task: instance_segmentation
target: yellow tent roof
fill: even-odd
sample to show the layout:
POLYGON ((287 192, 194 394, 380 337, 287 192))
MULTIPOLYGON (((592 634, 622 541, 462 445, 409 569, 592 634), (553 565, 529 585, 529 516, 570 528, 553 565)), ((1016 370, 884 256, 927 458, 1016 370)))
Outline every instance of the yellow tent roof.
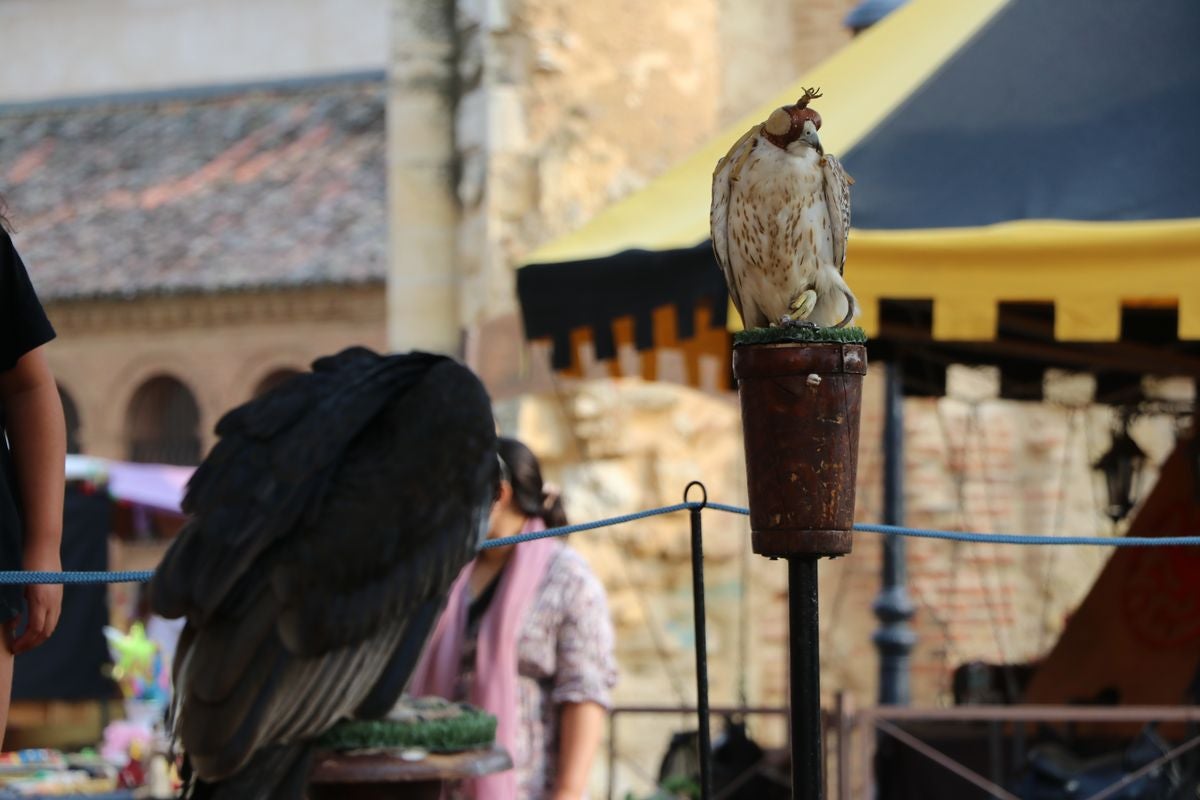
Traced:
MULTIPOLYGON (((995 338, 998 302, 1052 302, 1055 306, 1055 338, 1074 341, 1111 341, 1119 338, 1122 306, 1177 306, 1179 339, 1200 339, 1200 220, 1113 222, 1020 221, 980 227, 906 230, 853 230, 848 246, 847 277, 864 307, 860 322, 871 336, 878 332, 880 299, 932 299, 934 340, 989 340, 995 338)), ((804 86, 822 87, 823 142, 830 152, 844 153, 858 143, 1005 6, 1009 0, 913 0, 639 192, 608 208, 579 230, 538 249, 526 260, 531 265, 602 257, 630 248, 658 250, 692 246, 707 238, 712 168, 733 142, 777 107, 796 101, 804 86)), ((731 328, 740 327, 735 314, 731 313, 731 328)))

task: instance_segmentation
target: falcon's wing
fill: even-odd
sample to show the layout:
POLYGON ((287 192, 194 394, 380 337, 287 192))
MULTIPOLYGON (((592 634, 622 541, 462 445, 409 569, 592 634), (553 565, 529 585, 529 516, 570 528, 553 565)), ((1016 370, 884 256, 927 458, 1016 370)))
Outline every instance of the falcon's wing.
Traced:
POLYGON ((738 279, 731 266, 729 234, 729 217, 734 185, 738 179, 741 167, 754 148, 761 126, 756 125, 746 132, 718 162, 714 170, 710 214, 710 226, 712 242, 715 257, 724 274, 730 295, 739 313, 745 318, 738 279))
POLYGON ((449 359, 421 354, 382 357, 357 349, 317 363, 312 372, 227 415, 217 428, 223 438, 190 483, 186 505, 194 515, 164 559, 150 588, 156 612, 189 618, 176 658, 176 731, 200 776, 211 781, 239 771, 259 748, 311 738, 367 702, 384 709, 400 693, 451 582, 472 556, 485 530, 496 481, 495 431, 488 397, 475 375, 449 359))
POLYGON ((846 252, 846 246, 851 224, 850 187, 854 182, 836 157, 826 153, 821 160, 824 188, 824 196, 830 220, 835 263, 840 273, 844 271, 846 252))

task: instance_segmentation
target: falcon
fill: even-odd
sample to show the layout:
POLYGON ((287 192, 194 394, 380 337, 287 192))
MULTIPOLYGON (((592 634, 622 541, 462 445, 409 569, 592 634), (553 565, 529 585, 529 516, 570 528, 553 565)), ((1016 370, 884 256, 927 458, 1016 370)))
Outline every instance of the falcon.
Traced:
POLYGON ((183 505, 190 518, 160 564, 149 587, 152 610, 166 618, 187 618, 173 664, 172 734, 184 757, 185 798, 301 800, 316 738, 341 719, 384 717, 400 696, 457 573, 471 560, 484 536, 500 473, 489 395, 472 372, 449 358, 420 352, 383 356, 359 347, 317 360, 310 371, 227 413, 217 425, 218 442, 190 480, 183 505))
POLYGON ((808 103, 822 96, 818 90, 807 89, 796 104, 776 109, 766 121, 748 130, 719 162, 714 170, 710 219, 713 248, 734 303, 747 329, 773 325, 846 326, 858 315, 858 305, 843 276, 850 219, 850 177, 832 154, 824 152, 818 134, 822 118, 808 103))

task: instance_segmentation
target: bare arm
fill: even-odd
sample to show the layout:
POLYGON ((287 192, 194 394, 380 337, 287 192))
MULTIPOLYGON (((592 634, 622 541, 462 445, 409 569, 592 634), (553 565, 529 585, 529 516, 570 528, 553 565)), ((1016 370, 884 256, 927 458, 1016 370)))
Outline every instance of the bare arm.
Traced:
MULTIPOLYGON (((62 408, 55 382, 41 348, 36 348, 23 356, 12 369, 0 374, 0 400, 5 410, 6 426, 16 468, 16 476, 22 503, 25 532, 23 566, 25 570, 60 571, 64 488, 65 430, 62 408)), ((21 653, 43 643, 57 626, 62 600, 62 585, 31 585, 25 589, 29 608, 29 623, 25 632, 13 645, 14 653, 21 653)))
POLYGON ((588 781, 593 760, 602 738, 605 720, 605 709, 595 702, 568 703, 561 706, 559 754, 553 800, 580 800, 587 796, 588 781))

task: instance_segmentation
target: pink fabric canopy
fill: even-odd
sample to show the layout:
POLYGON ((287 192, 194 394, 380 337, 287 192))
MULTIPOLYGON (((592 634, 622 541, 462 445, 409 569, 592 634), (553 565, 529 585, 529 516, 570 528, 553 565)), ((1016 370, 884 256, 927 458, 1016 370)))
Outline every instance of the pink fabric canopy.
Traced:
POLYGON ((106 484, 108 494, 115 500, 160 511, 164 511, 182 515, 181 504, 186 485, 195 468, 170 465, 135 463, 90 457, 68 456, 66 467, 66 475, 69 480, 86 480, 98 484, 106 484))

